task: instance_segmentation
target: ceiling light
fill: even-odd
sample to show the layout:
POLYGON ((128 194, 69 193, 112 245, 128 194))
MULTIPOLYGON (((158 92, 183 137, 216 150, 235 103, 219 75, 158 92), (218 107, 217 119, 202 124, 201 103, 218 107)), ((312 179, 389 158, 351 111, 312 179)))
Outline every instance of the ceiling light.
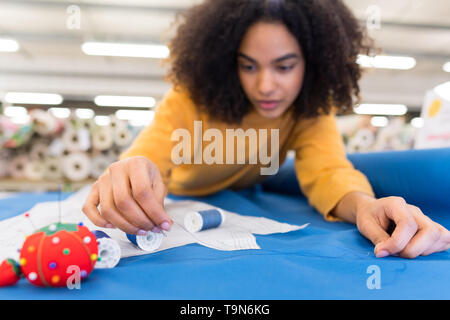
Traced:
POLYGON ((15 107, 10 106, 12 107, 5 107, 4 112, 4 113, 7 117, 11 117, 22 116, 27 115, 27 109, 23 107, 13 106, 15 107))
POLYGON ((447 100, 450 101, 450 82, 446 82, 434 88, 434 90, 438 95, 447 100))
POLYGON ((10 39, 0 39, 0 52, 16 52, 18 51, 20 47, 18 42, 16 40, 10 39))
POLYGON ((143 126, 147 125, 151 123, 154 117, 155 113, 154 111, 129 110, 118 110, 115 114, 118 119, 122 120, 126 120, 132 122, 132 125, 137 126, 143 126))
POLYGON ((5 101, 9 103, 18 104, 29 104, 58 105, 63 102, 63 98, 60 94, 41 93, 37 93, 15 92, 8 92, 5 96, 5 101))
POLYGON ((424 124, 424 119, 420 117, 416 117, 411 120, 411 123, 412 127, 416 128, 418 129, 423 128, 424 124))
POLYGON ((81 119, 90 119, 94 118, 95 114, 95 113, 92 109, 80 108, 78 109, 76 109, 75 112, 76 116, 81 119))
POLYGON ((407 105, 397 104, 362 104, 354 108, 355 113, 363 115, 387 115, 398 116, 405 115, 408 111, 407 105))
POLYGON ((119 107, 132 107, 147 108, 151 108, 156 105, 156 100, 151 97, 144 97, 122 96, 97 96, 94 101, 96 105, 100 106, 119 107))
POLYGON ((109 116, 95 116, 94 121, 98 126, 108 126, 111 122, 111 120, 109 116))
POLYGON ((377 127, 387 127, 389 123, 389 119, 387 117, 381 116, 371 117, 371 122, 372 126, 377 127))
POLYGON ((448 62, 444 64, 443 69, 445 72, 449 72, 450 74, 450 62, 448 62))
POLYGON ((67 108, 50 108, 48 111, 53 114, 56 118, 64 119, 70 117, 71 113, 71 110, 67 108))
POLYGON ((170 52, 167 46, 163 45, 141 44, 110 43, 100 42, 87 42, 82 45, 82 50, 86 55, 105 56, 132 57, 145 58, 149 58, 164 59, 168 57, 170 52))
POLYGON ((358 55, 357 63, 366 68, 394 69, 399 70, 408 70, 413 69, 416 65, 416 61, 413 57, 395 56, 378 56, 372 57, 365 55, 358 55))

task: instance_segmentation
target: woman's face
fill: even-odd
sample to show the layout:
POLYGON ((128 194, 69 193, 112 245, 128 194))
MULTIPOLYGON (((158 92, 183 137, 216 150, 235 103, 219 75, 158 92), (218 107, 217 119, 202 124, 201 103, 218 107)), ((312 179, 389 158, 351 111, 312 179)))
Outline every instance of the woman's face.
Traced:
POLYGON ((281 116, 293 103, 301 91, 305 69, 305 63, 300 46, 297 40, 290 32, 284 24, 280 23, 258 22, 249 28, 243 38, 238 51, 238 73, 243 90, 254 107, 261 116, 272 119, 281 116))

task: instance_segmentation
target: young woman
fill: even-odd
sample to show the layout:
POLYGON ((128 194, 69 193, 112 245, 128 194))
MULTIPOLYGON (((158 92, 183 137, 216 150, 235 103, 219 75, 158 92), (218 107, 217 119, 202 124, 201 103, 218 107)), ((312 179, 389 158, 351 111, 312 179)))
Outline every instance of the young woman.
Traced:
POLYGON ((376 199, 368 181, 362 173, 355 170, 346 157, 342 139, 336 127, 335 114, 351 107, 359 94, 360 67, 356 62, 358 54, 369 51, 363 31, 349 9, 339 0, 208 0, 185 13, 184 20, 170 44, 171 53, 169 79, 174 86, 158 106, 153 122, 141 132, 130 148, 95 182, 83 208, 86 215, 99 227, 116 227, 131 234, 144 234, 148 231, 169 230, 173 222, 164 210, 163 200, 167 192, 180 195, 201 196, 227 188, 245 188, 264 180, 261 169, 268 164, 255 160, 263 147, 278 146, 272 153, 272 160, 283 162, 289 149, 295 152, 295 168, 301 188, 311 204, 330 221, 342 220, 356 224, 360 232, 374 243, 376 257, 395 255, 411 258, 449 249, 450 233, 442 226, 432 221, 417 208, 396 197, 376 199), (239 155, 245 154, 245 162, 234 161, 235 145, 220 140, 233 130, 241 129, 250 142, 256 132, 276 132, 276 135, 260 135, 257 146, 246 145, 239 155), (180 130, 192 138, 181 143, 180 130), (182 155, 184 161, 174 160, 177 153, 182 155), (202 136, 202 132, 209 132, 208 137, 202 136), (201 159, 208 154, 210 159, 201 159))

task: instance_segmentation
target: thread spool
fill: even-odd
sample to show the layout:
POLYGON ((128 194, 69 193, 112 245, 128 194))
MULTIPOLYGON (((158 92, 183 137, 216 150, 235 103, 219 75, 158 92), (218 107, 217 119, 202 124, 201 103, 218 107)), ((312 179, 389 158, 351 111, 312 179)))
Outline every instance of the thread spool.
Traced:
POLYGON ((97 239, 99 260, 98 260, 94 268, 100 269, 104 269, 113 268, 119 263, 121 256, 121 250, 118 242, 110 238, 107 234, 99 230, 95 230, 91 232, 93 233, 97 239))
POLYGON ((127 238, 135 245, 139 247, 141 249, 148 252, 152 252, 156 250, 160 247, 163 237, 163 233, 156 233, 149 231, 147 234, 142 236, 138 235, 126 234, 127 238))
POLYGON ((184 225, 187 230, 192 233, 219 227, 225 222, 225 215, 223 211, 219 209, 209 209, 211 210, 193 211, 187 213, 184 219, 184 225))

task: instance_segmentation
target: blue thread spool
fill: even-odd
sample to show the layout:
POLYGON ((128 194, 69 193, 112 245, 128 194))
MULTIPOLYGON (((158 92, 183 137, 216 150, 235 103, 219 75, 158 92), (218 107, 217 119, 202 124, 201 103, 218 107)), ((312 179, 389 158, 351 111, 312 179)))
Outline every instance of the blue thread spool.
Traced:
POLYGON ((223 224, 225 220, 225 216, 224 212, 220 209, 214 209, 198 211, 192 211, 187 213, 185 217, 184 222, 185 227, 188 231, 193 233, 201 231, 219 227, 223 224))
POLYGON ((126 234, 127 238, 135 245, 139 247, 141 249, 148 252, 152 252, 156 250, 160 247, 163 237, 163 233, 156 233, 149 231, 148 231, 147 235, 145 235, 139 236, 141 235, 126 234))
POLYGON ((98 247, 98 255, 100 259, 95 263, 95 268, 99 269, 114 268, 119 262, 121 258, 121 250, 118 242, 110 238, 107 234, 102 231, 98 230, 91 231, 97 239, 98 247))

